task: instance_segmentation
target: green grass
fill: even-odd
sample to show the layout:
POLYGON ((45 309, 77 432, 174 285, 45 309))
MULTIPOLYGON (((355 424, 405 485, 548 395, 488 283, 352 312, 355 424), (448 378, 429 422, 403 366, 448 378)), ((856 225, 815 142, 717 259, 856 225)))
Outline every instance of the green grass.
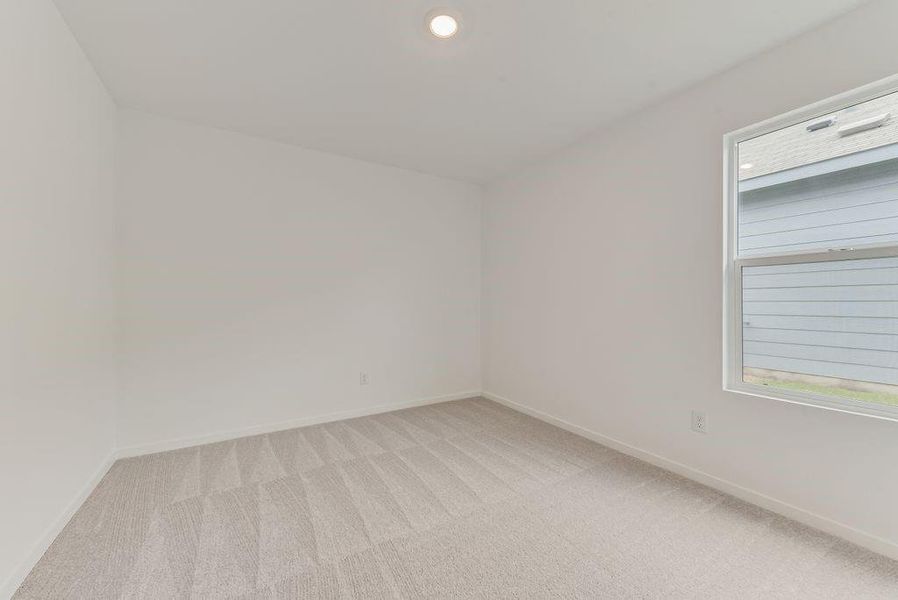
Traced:
POLYGON ((745 382, 783 389, 807 392, 828 396, 852 399, 872 403, 894 406, 898 406, 898 394, 892 394, 884 392, 857 391, 849 389, 792 381, 781 381, 756 377, 746 376, 745 382))

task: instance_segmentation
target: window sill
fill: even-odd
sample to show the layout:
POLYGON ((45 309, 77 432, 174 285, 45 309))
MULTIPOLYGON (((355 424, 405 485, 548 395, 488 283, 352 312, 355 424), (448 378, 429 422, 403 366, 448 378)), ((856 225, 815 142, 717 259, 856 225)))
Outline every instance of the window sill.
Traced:
POLYGON ((881 405, 852 400, 845 400, 808 393, 775 389, 765 386, 740 382, 736 384, 726 383, 723 387, 724 391, 744 395, 844 413, 865 417, 898 422, 898 406, 881 405))

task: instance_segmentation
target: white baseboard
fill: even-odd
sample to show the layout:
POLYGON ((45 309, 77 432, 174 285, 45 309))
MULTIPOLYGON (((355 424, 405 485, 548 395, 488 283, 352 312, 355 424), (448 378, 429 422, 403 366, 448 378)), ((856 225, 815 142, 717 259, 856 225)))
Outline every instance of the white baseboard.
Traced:
POLYGON ((456 393, 415 400, 337 412, 327 414, 260 425, 229 431, 161 441, 121 448, 116 451, 115 458, 125 458, 184 448, 249 436, 262 434, 376 414, 425 405, 480 396, 480 390, 456 393))
POLYGON ((690 479, 809 526, 846 540, 877 553, 898 560, 898 545, 879 537, 790 504, 675 461, 663 457, 550 415, 541 411, 489 392, 481 392, 483 397, 553 425, 690 479))
POLYGON ((108 455, 92 476, 67 505, 63 511, 49 526, 37 542, 33 545, 28 554, 13 571, 11 575, 0 585, 0 599, 6 599, 11 598, 30 572, 83 503, 107 473, 116 460, 115 452, 108 455))

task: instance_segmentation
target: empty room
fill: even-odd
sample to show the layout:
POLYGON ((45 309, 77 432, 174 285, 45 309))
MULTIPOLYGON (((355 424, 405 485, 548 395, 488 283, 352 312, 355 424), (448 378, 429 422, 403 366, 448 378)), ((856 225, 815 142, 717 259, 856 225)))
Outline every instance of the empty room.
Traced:
POLYGON ((898 48, 896 0, 433 0, 0 0, 0 600, 629 599, 898 600, 898 48))

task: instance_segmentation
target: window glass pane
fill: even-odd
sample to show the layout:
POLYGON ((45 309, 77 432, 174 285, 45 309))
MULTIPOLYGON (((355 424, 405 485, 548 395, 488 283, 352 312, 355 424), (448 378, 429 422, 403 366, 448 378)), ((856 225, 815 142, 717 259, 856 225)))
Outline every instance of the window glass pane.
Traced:
POLYGON ((738 253, 741 257, 792 252, 803 252, 886 243, 898 243, 898 93, 885 96, 742 142, 738 146, 738 253))
POLYGON ((743 356, 743 380, 748 383, 868 402, 898 406, 898 257, 764 266, 747 266, 742 268, 743 315, 742 322, 743 356))

